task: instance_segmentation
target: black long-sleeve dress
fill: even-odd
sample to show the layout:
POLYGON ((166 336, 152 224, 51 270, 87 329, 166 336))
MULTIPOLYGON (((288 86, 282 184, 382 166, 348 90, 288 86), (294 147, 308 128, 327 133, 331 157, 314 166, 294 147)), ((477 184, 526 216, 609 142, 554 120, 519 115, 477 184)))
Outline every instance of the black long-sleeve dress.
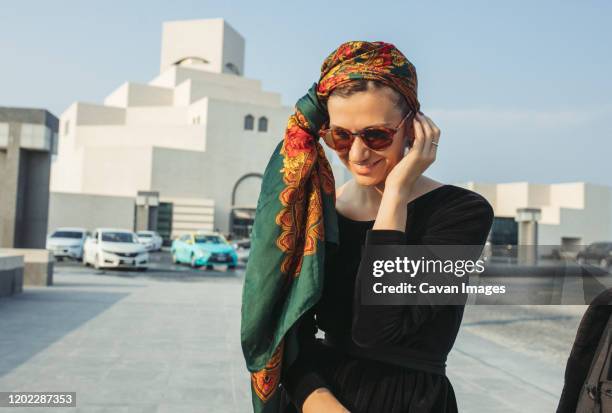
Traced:
POLYGON ((281 379, 284 413, 301 412, 302 403, 312 391, 320 387, 327 387, 342 404, 353 413, 386 413, 457 412, 457 406, 452 386, 445 374, 446 357, 453 345, 463 316, 464 306, 368 306, 359 304, 359 294, 354 293, 363 248, 378 244, 443 245, 484 245, 494 217, 491 205, 478 193, 452 185, 443 185, 409 202, 406 232, 391 230, 371 230, 375 221, 355 221, 338 213, 340 247, 326 252, 324 289, 320 301, 299 320, 298 332, 300 347, 298 358, 287 370, 281 379), (325 340, 315 338, 317 328, 325 332, 325 340))

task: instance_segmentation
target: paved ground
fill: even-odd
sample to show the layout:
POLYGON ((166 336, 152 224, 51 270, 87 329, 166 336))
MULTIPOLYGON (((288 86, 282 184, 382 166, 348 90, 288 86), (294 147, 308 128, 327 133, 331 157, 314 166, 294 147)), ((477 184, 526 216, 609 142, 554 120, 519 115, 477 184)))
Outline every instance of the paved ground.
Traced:
MULTIPOLYGON (((173 266, 160 254, 153 269, 146 273, 124 272, 98 272, 72 264, 59 264, 56 269, 54 287, 26 288, 23 294, 0 300, 0 391, 77 391, 77 408, 64 410, 83 412, 216 412, 241 413, 250 411, 249 384, 239 345, 239 319, 242 272, 196 271, 173 266)), ((453 383, 462 412, 553 412, 560 393, 565 362, 584 307, 499 307, 472 306, 467 309, 463 327, 448 362, 449 376, 453 383)), ((50 410, 27 408, 28 412, 50 410)))
POLYGON ((565 365, 574 339, 578 324, 587 306, 468 306, 463 325, 454 348, 448 359, 448 374, 456 391, 460 412, 555 412, 562 388, 565 365))

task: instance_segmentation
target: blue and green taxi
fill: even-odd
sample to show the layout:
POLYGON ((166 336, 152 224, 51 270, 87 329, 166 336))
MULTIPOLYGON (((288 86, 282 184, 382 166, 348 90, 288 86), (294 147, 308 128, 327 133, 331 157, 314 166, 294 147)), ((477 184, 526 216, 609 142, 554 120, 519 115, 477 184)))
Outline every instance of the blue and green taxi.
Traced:
POLYGON ((220 264, 227 265, 229 269, 234 269, 239 261, 235 250, 222 234, 215 232, 195 232, 185 234, 174 240, 171 247, 172 261, 176 264, 188 264, 195 268, 205 266, 209 269, 213 269, 215 264, 220 264))

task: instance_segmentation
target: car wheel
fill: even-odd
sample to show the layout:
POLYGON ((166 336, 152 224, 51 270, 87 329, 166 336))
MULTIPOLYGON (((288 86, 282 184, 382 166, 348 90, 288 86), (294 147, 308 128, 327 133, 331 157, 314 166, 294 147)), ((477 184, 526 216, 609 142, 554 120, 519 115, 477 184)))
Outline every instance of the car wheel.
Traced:
POLYGON ((228 265, 228 270, 234 270, 236 269, 236 265, 228 265))
POLYGON ((191 257, 190 264, 192 268, 197 268, 200 266, 197 264, 197 260, 194 254, 192 254, 191 257))
POLYGON ((207 265, 206 268, 208 270, 213 270, 214 268, 214 266, 212 265, 207 265))
POLYGON ((139 267, 138 266, 137 271, 142 272, 146 272, 148 269, 148 267, 139 267))

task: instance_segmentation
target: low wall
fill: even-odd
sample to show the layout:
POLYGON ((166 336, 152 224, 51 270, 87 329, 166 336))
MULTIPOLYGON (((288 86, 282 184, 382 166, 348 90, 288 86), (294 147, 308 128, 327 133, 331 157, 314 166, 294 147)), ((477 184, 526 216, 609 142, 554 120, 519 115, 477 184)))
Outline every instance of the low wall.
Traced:
POLYGON ((9 249, 4 249, 0 248, 0 254, 9 255, 19 255, 23 257, 23 285, 40 286, 48 286, 53 284, 53 267, 55 260, 53 254, 49 251, 42 249, 23 249, 19 248, 9 249))
POLYGON ((12 295, 23 292, 24 272, 24 256, 15 254, 4 254, 0 253, 0 297, 12 295))

